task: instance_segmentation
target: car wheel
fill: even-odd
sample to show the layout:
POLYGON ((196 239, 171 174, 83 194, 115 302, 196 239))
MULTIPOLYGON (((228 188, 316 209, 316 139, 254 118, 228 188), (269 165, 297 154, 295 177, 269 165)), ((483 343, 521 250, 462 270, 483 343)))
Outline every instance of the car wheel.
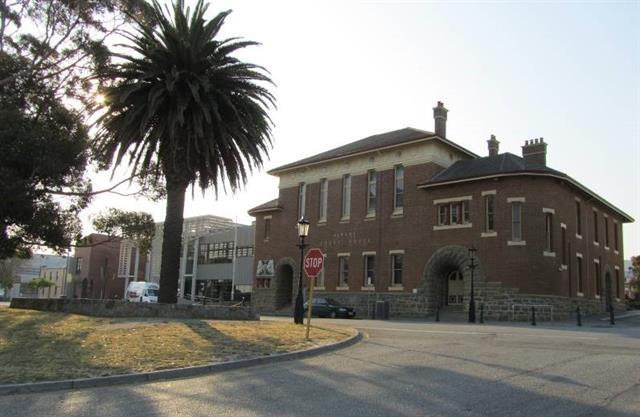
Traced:
POLYGON ((336 318, 337 315, 335 311, 332 311, 330 315, 331 318, 336 318))

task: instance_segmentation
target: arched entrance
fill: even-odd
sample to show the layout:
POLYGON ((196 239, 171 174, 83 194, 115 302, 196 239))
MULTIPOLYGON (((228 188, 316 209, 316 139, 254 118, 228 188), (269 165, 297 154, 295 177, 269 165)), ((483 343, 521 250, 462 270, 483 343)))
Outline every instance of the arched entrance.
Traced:
MULTIPOLYGON (((434 311, 436 306, 442 309, 448 306, 464 306, 468 301, 470 286, 469 255, 468 248, 456 245, 450 245, 441 248, 434 252, 425 267, 423 278, 421 285, 421 289, 425 296, 427 303, 427 310, 434 311)), ((474 279, 478 282, 480 267, 475 269, 474 279)))
POLYGON ((278 310, 291 306, 293 291, 293 267, 288 263, 282 263, 276 268, 275 291, 275 309, 278 310))

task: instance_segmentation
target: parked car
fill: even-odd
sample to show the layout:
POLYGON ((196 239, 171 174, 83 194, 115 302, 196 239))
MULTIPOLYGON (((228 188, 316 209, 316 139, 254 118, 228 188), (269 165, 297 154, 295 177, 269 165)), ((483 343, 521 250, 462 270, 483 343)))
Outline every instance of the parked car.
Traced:
POLYGON ((127 288, 125 301, 132 302, 137 302, 158 303, 159 285, 155 283, 148 282, 142 281, 135 281, 131 282, 127 288))
MULTIPOLYGON (((320 317, 341 318, 355 318, 355 312, 354 308, 341 305, 340 303, 335 300, 330 298, 319 297, 313 299, 312 312, 312 316, 320 317)), ((305 302, 305 315, 307 310, 308 304, 305 302)))

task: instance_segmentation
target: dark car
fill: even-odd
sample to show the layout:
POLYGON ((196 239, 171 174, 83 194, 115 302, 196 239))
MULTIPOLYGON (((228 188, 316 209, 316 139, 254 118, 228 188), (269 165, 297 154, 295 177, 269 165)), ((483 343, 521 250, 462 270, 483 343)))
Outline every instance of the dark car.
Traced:
MULTIPOLYGON (((330 298, 317 297, 313 299, 312 316, 320 317, 341 318, 355 318, 355 311, 353 308, 344 306, 330 298)), ((305 315, 307 310, 307 303, 305 303, 305 315)))

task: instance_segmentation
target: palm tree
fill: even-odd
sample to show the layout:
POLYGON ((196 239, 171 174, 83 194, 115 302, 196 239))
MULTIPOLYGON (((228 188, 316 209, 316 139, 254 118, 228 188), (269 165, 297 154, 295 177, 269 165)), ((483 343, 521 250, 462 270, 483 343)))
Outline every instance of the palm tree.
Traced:
POLYGON ((188 186, 197 184, 203 191, 213 186, 216 196, 220 185, 226 190, 225 183, 234 191, 244 184, 253 167, 260 168, 271 144, 271 121, 267 112, 274 104, 274 98, 264 85, 273 85, 266 70, 259 66, 243 62, 232 56, 235 51, 258 43, 233 38, 218 40, 217 36, 230 10, 220 13, 211 20, 205 20, 206 5, 200 0, 192 11, 184 6, 184 0, 175 0, 171 9, 162 7, 154 0, 152 14, 155 27, 139 21, 136 25, 136 33, 128 35, 130 54, 118 53, 111 54, 119 60, 98 76, 109 85, 103 88, 104 102, 100 109, 103 113, 97 119, 98 129, 95 140, 96 157, 116 167, 126 160, 134 175, 165 179, 167 200, 163 239, 160 284, 160 302, 176 303, 185 195, 188 186))

